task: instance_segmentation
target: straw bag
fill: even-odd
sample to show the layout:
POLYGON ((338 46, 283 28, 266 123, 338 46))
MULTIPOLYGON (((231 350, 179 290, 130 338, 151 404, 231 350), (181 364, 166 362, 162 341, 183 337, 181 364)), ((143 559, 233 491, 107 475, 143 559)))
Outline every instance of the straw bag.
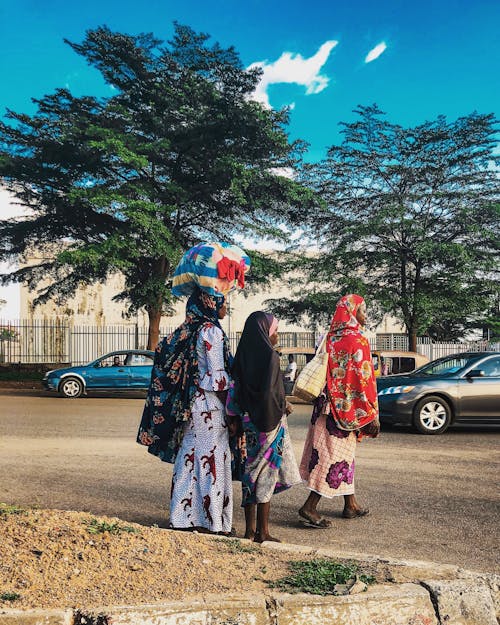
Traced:
POLYGON ((318 397, 324 388, 326 382, 328 358, 328 354, 325 349, 327 333, 325 333, 315 355, 311 361, 305 365, 297 377, 292 392, 294 396, 305 401, 313 401, 318 397))

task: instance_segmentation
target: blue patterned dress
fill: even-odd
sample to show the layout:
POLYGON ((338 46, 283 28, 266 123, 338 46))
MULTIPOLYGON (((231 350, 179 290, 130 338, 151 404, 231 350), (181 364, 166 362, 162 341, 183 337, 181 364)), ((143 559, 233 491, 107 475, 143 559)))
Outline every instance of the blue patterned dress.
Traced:
POLYGON ((228 390, 230 378, 224 366, 223 343, 223 332, 217 327, 206 324, 199 333, 197 345, 199 380, 190 418, 185 422, 182 441, 174 466, 170 507, 170 523, 173 528, 180 529, 202 527, 212 532, 230 533, 231 529, 233 504, 232 499, 231 455, 229 447, 229 439, 225 416, 225 407, 215 392, 228 390))

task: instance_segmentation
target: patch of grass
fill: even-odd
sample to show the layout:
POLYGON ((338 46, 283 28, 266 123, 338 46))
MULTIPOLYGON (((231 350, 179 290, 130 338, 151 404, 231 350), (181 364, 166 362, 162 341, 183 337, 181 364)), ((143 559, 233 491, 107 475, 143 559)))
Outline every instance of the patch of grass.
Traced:
POLYGON ((17 593, 13 592, 3 592, 1 593, 0 594, 0 600, 3 601, 15 601, 21 598, 21 595, 17 593))
POLYGON ((342 585, 357 577, 361 581, 367 584, 375 583, 375 577, 360 573, 358 565, 351 563, 343 564, 327 559, 314 559, 309 561, 301 561, 289 562, 290 575, 273 582, 268 582, 270 586, 289 593, 296 593, 301 592, 322 595, 337 594, 334 587, 338 584, 342 585))
POLYGON ((18 506, 14 505, 10 505, 0 502, 0 517, 4 516, 5 517, 16 514, 26 514, 27 512, 26 510, 18 506))
POLYGON ((225 547, 228 552, 232 554, 249 553, 254 553, 260 550, 259 548, 253 545, 247 545, 242 543, 240 539, 236 539, 220 540, 216 541, 220 543, 225 547))
POLYGON ((125 525, 121 525, 117 522, 113 522, 109 523, 105 521, 100 521, 96 518, 93 518, 89 521, 83 521, 83 523, 87 525, 87 531, 92 534, 98 534, 107 532, 114 535, 118 535, 122 533, 141 533, 138 529, 131 526, 125 525))

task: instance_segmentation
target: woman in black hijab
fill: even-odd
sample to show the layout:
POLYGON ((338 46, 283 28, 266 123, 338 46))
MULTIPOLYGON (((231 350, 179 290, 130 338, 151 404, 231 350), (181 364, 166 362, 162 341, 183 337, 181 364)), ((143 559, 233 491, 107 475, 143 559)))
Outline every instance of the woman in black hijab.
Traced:
POLYGON ((245 509, 246 537, 258 542, 269 540, 278 541, 269 534, 269 513, 271 496, 288 488, 301 481, 288 430, 286 415, 291 412, 291 406, 286 401, 278 354, 274 348, 278 339, 277 332, 278 320, 272 315, 257 310, 248 317, 237 349, 232 368, 233 385, 230 390, 227 410, 229 415, 240 415, 244 434, 241 449, 244 462, 242 480, 242 505, 245 509))

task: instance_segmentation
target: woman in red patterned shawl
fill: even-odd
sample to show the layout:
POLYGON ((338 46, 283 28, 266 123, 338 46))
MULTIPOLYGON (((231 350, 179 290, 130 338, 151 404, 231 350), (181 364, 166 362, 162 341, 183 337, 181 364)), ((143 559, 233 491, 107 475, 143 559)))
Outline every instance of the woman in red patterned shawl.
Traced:
POLYGON ((366 303, 360 295, 349 294, 341 298, 337 305, 326 340, 326 348, 329 355, 325 389, 315 403, 300 467, 301 476, 311 493, 299 511, 303 524, 309 527, 325 528, 331 525, 330 521, 321 517, 316 510, 321 497, 345 496, 342 516, 349 519, 366 515, 369 511, 360 507, 354 495, 355 450, 357 442, 364 436, 375 438, 379 432, 377 390, 369 343, 362 331, 366 318, 366 303))

